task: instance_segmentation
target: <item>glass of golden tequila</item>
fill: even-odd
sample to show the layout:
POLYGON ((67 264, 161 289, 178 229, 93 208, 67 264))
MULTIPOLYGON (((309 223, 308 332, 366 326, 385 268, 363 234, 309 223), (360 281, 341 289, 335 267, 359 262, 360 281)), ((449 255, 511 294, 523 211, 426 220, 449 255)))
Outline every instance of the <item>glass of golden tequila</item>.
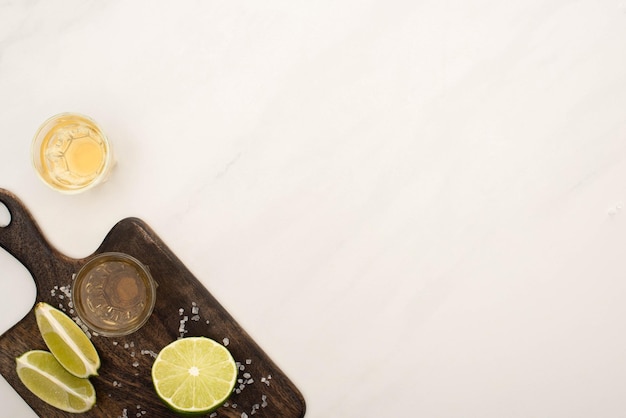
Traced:
POLYGON ((136 331, 144 325, 152 313, 155 303, 157 285, 146 266, 133 257, 123 253, 110 252, 100 254, 88 261, 78 272, 73 282, 71 295, 74 308, 78 316, 85 325, 93 331, 105 336, 117 336, 126 335, 136 331))
POLYGON ((60 192, 70 194, 77 193, 90 189, 106 180, 114 164, 111 146, 105 134, 95 121, 88 117, 77 113, 61 113, 50 118, 41 125, 33 140, 31 153, 34 166, 40 178, 50 187, 60 192))

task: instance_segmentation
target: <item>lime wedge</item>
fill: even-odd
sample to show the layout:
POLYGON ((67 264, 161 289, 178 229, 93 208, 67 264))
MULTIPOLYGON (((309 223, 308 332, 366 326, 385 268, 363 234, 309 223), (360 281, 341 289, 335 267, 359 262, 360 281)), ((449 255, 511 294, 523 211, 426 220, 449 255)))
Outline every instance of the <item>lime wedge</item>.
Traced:
POLYGON ((184 414, 205 414, 216 409, 224 403, 231 394, 237 379, 238 369, 230 352, 222 345, 206 337, 190 337, 174 341, 161 350, 152 366, 152 378, 157 394, 171 409, 184 414))
POLYGON ((100 366, 100 359, 93 344, 77 324, 63 312, 41 301, 35 308, 36 319, 41 334, 49 350, 63 367, 69 372, 77 377, 84 378, 93 375, 97 375, 97 371, 100 366))
POLYGON ((43 401, 66 412, 77 413, 84 412, 92 408, 96 400, 96 394, 93 386, 87 378, 79 378, 67 372, 50 352, 45 351, 33 350, 22 355, 16 359, 16 370, 20 379, 27 388, 43 401))

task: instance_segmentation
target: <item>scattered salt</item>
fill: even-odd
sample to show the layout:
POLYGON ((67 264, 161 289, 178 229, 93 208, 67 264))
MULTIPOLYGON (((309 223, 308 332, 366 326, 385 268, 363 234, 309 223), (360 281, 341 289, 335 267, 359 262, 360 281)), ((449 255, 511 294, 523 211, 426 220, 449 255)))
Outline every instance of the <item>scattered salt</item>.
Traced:
POLYGON ((154 358, 158 357, 157 356, 157 353, 151 350, 141 350, 141 354, 144 355, 149 355, 154 358))
POLYGON ((223 340, 223 342, 224 346, 228 346, 229 344, 229 338, 225 337, 223 340))

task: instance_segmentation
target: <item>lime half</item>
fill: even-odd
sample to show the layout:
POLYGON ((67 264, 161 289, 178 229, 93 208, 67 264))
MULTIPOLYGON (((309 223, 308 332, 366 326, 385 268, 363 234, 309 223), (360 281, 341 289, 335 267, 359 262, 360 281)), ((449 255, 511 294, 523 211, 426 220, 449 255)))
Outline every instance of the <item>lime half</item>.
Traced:
POLYGON ((237 379, 238 370, 235 362, 229 351, 222 345, 206 337, 190 337, 174 341, 160 351, 152 367, 152 378, 158 396, 172 409, 180 413, 189 414, 205 414, 216 409, 224 403, 231 394, 237 379))
POLYGON ((76 377, 65 370, 52 354, 46 351, 34 350, 26 353, 16 359, 16 369, 18 376, 25 386, 39 398, 49 404, 64 411, 74 413, 84 412, 92 408, 96 400, 96 394, 93 386, 88 379, 76 377))
POLYGON ((83 378, 96 374, 100 364, 100 359, 96 350, 87 336, 71 318, 61 311, 41 301, 35 308, 36 319, 41 334, 49 350, 66 370, 75 376, 83 378))

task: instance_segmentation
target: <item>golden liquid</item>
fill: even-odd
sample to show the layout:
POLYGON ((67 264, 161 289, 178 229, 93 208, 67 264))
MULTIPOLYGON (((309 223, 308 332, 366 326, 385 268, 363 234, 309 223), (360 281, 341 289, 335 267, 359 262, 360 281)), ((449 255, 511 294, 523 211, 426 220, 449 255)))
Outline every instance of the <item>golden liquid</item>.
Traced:
POLYGON ((138 267, 125 260, 108 260, 104 259, 84 274, 77 288, 73 290, 76 307, 82 320, 91 328, 104 334, 111 333, 122 333, 126 330, 132 330, 141 324, 151 312, 151 307, 154 301, 150 280, 138 267))
POLYGON ((57 189, 67 191, 80 189, 89 185, 102 175, 107 166, 109 147, 104 135, 94 122, 80 115, 66 114, 48 122, 48 130, 44 134, 40 147, 39 159, 36 163, 44 180, 57 189))

